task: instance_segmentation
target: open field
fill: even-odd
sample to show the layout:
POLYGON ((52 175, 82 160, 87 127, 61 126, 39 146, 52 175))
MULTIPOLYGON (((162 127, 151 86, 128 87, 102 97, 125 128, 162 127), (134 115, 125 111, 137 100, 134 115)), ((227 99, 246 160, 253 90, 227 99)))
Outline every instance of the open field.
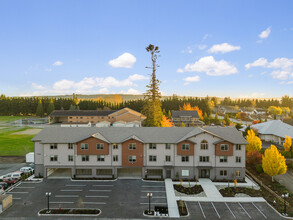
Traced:
POLYGON ((24 118, 26 118, 29 116, 0 116, 0 124, 11 122, 17 120, 24 118))
POLYGON ((29 141, 35 136, 35 134, 31 134, 31 130, 40 130, 38 129, 19 128, 15 127, 10 127, 8 128, 0 129, 0 156, 25 156, 26 153, 34 151, 34 147, 33 142, 29 141), (24 134, 16 134, 14 133, 19 133, 17 132, 24 132, 24 134), (30 131, 28 132, 30 133, 25 133, 26 130, 30 131))

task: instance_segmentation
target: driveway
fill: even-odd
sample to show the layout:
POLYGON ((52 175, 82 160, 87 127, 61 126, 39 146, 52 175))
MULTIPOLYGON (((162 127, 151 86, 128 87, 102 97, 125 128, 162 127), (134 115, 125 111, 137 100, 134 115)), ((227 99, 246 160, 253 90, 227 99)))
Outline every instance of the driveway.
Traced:
POLYGON ((289 191, 292 193, 293 193, 293 174, 289 171, 288 171, 284 174, 275 176, 274 179, 277 180, 280 184, 284 185, 287 189, 289 191))

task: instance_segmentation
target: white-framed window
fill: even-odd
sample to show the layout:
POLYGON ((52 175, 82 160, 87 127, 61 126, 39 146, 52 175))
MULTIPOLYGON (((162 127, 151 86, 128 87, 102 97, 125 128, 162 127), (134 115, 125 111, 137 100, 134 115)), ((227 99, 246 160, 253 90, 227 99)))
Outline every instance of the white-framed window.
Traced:
POLYGON ((149 149, 154 149, 152 150, 156 149, 156 144, 155 143, 151 143, 150 145, 149 143, 149 149))
POLYGON ((209 162, 209 156, 200 156, 199 159, 200 162, 209 162))
POLYGON ((118 162, 118 155, 113 155, 113 160, 114 162, 118 162))
POLYGON ((203 150, 208 150, 208 142, 205 140, 203 140, 200 145, 200 149, 203 150))
POLYGON ((241 171, 240 170, 236 170, 236 177, 240 177, 241 175, 241 171))
POLYGON ((241 145, 240 144, 236 144, 236 150, 241 150, 241 145))
POLYGON ((58 161, 58 155, 51 155, 50 157, 50 161, 53 162, 58 161))
POLYGON ((73 155, 68 155, 68 161, 73 161, 73 155))
POLYGON ((97 155, 97 161, 102 162, 106 161, 105 160, 105 155, 97 155))
POLYGON ((236 156, 236 163, 241 163, 241 157, 240 156, 236 156))
POLYGON ((165 158, 166 162, 170 162, 171 160, 171 156, 170 155, 166 155, 165 158))
POLYGON ((220 176, 225 176, 226 178, 227 174, 227 170, 220 170, 220 176))
POLYGON ((165 148, 166 150, 170 150, 171 148, 171 144, 167 143, 169 144, 165 144, 165 148))
POLYGON ((57 149, 57 144, 56 143, 54 144, 50 144, 50 149, 52 150, 53 149, 57 149))
POLYGON ((220 147, 221 151, 228 151, 229 149, 229 145, 227 144, 221 144, 220 147))
POLYGON ((189 176, 189 170, 182 170, 182 176, 189 176))
POLYGON ((188 151, 190 149, 190 145, 188 144, 182 144, 181 146, 182 150, 184 150, 188 151))
POLYGON ((68 144, 68 149, 73 149, 73 144, 71 143, 68 144))
POLYGON ((131 163, 135 163, 136 161, 136 156, 134 156, 130 155, 128 159, 130 160, 127 160, 131 163))
POLYGON ((157 160, 157 156, 151 155, 149 155, 149 161, 152 162, 156 162, 157 160))
POLYGON ((228 162, 228 157, 226 156, 220 156, 220 161, 221 163, 225 163, 228 162))
POLYGON ((117 149, 118 149, 118 144, 114 144, 112 145, 114 150, 117 149))
POLYGON ((97 143, 96 145, 96 149, 99 150, 104 150, 104 143, 97 143))
POLYGON ((181 161, 184 162, 189 162, 189 156, 181 156, 181 161))
POLYGON ((81 143, 81 150, 88 150, 88 143, 81 143))
POLYGON ((136 150, 136 143, 129 143, 128 145, 128 149, 131 150, 136 150))
POLYGON ((82 162, 86 162, 89 161, 89 155, 82 155, 82 162))

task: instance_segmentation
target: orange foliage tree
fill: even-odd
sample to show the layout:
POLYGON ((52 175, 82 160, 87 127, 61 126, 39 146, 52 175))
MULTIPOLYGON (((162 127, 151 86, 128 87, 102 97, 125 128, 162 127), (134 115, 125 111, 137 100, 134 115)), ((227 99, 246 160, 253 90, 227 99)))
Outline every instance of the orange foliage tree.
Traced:
POLYGON ((182 108, 181 106, 180 109, 182 111, 197 111, 200 119, 203 119, 203 115, 202 110, 199 109, 198 106, 196 106, 192 107, 190 103, 185 104, 185 102, 182 108))
POLYGON ((161 123, 161 127, 173 127, 174 125, 174 123, 164 115, 163 115, 161 123))

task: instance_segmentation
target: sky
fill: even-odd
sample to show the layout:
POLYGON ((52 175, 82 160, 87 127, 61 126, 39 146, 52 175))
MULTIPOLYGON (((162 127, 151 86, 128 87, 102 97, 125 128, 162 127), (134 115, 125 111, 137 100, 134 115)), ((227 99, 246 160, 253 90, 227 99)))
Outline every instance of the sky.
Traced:
POLYGON ((84 0, 61 0, 26 1, 2 0, 0 5, 0 94, 11 96, 60 95, 76 93, 81 94, 141 94, 145 92, 151 70, 145 67, 151 65, 150 55, 145 49, 150 43, 160 47, 160 56, 157 61, 160 66, 157 71, 157 77, 161 82, 160 89, 163 95, 196 96, 200 97, 209 96, 243 98, 256 98, 281 97, 286 94, 293 97, 293 1, 287 0, 281 1, 257 0, 235 1, 155 0, 142 1, 136 0, 112 1, 84 0))

